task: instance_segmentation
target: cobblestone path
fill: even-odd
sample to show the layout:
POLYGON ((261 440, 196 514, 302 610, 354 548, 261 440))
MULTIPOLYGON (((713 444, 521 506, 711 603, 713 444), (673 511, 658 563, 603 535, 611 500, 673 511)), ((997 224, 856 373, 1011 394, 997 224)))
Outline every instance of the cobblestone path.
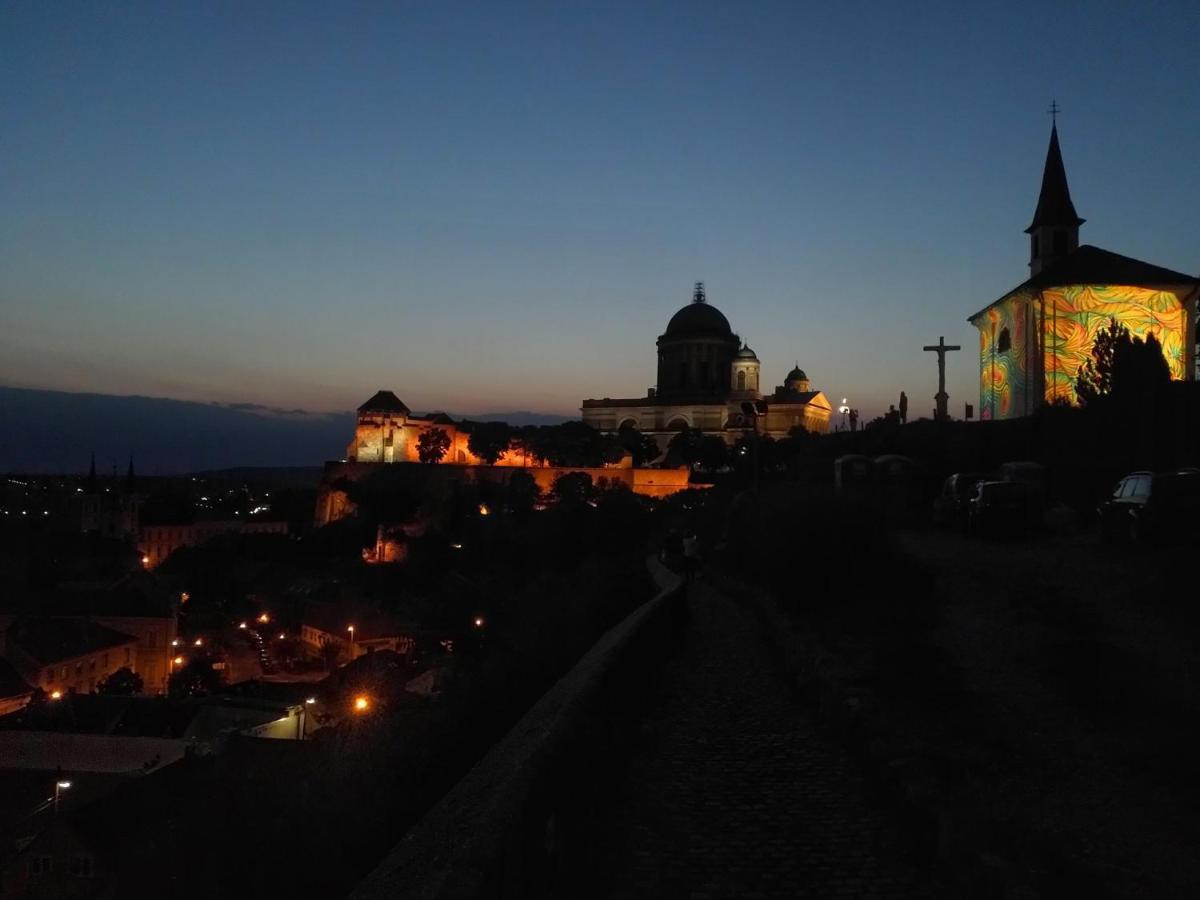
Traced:
POLYGON ((681 644, 665 662, 645 701, 642 737, 623 784, 595 822, 601 833, 593 853, 597 868, 587 894, 612 898, 689 898, 912 897, 910 870, 883 848, 886 828, 851 760, 820 730, 778 672, 754 615, 701 581, 691 587, 690 618, 681 644))

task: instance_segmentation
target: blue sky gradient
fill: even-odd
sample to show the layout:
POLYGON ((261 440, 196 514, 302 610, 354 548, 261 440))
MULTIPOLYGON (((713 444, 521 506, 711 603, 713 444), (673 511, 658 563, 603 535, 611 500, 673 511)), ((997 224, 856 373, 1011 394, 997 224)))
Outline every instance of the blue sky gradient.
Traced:
POLYGON ((870 3, 220 4, 5 3, 0 19, 0 384, 339 411, 389 387, 415 409, 523 409, 572 414, 584 397, 639 396, 655 380, 655 339, 698 279, 759 355, 771 386, 798 360, 818 387, 874 416, 906 389, 914 415, 932 408, 937 366, 920 348, 941 335, 965 348, 949 360, 952 412, 977 399, 977 337, 965 318, 1026 277, 1027 237, 1048 136, 1050 98, 1061 103, 1060 137, 1084 241, 1186 272, 1198 272, 1200 85, 1189 50, 1200 35, 1200 4, 870 3))

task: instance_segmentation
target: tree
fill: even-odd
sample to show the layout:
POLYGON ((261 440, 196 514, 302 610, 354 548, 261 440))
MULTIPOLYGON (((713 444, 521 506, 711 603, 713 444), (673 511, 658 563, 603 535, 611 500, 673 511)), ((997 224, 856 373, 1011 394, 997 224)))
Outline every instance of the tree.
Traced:
POLYGON ((214 693, 222 687, 221 675, 213 669, 211 661, 200 658, 191 661, 170 676, 168 687, 168 695, 177 699, 214 693))
POLYGON ((1155 390, 1170 381, 1170 369, 1156 336, 1151 333, 1144 339, 1132 336, 1126 326, 1120 325, 1112 318, 1108 327, 1097 333, 1090 358, 1078 370, 1076 382, 1076 394, 1080 404, 1085 406, 1104 396, 1139 396, 1155 390))
POLYGON ((668 457, 677 463, 691 465, 699 460, 701 452, 702 432, 689 427, 685 427, 671 438, 667 449, 668 457))
POLYGON ((533 510, 538 498, 539 490, 533 476, 523 470, 516 470, 508 481, 507 504, 508 508, 514 515, 521 516, 528 515, 533 510))
POLYGON ((499 422, 472 423, 468 444, 468 450, 489 465, 494 465, 509 447, 513 436, 513 430, 507 423, 499 422))
POLYGON ((559 476, 553 484, 552 492, 562 506, 581 506, 595 495, 595 490, 591 476, 585 472, 570 472, 559 476))
POLYGON ((716 435, 703 435, 698 446, 697 460, 703 469, 710 472, 718 470, 728 463, 729 451, 728 446, 722 438, 716 435))
POLYGON ((1077 372, 1076 393, 1079 403, 1084 406, 1101 396, 1109 395, 1111 388, 1113 360, 1117 343, 1123 339, 1129 339, 1128 329, 1118 325, 1116 318, 1111 318, 1109 327, 1098 332, 1094 340, 1091 356, 1077 372))
POLYGON ((143 678, 128 667, 122 667, 103 679, 97 686, 98 693, 119 696, 131 696, 141 692, 144 685, 143 678))
POLYGON ((439 428, 430 428, 421 433, 417 441, 419 459, 423 463, 434 464, 442 461, 450 446, 450 438, 444 430, 439 428))
POLYGON ((635 467, 641 467, 652 462, 660 456, 662 452, 654 438, 639 431, 636 427, 626 424, 619 429, 617 439, 624 450, 630 454, 635 467))

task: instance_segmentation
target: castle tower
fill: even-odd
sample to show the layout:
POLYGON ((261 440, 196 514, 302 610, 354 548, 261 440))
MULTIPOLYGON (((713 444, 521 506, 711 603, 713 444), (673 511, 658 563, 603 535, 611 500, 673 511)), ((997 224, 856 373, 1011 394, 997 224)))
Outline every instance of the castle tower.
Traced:
POLYGON ((1031 236, 1030 265, 1031 275, 1037 275, 1045 268, 1076 250, 1079 245, 1079 226, 1086 221, 1078 216, 1071 198, 1055 125, 1053 125, 1044 167, 1043 177, 1037 205, 1032 223, 1025 231, 1031 236))

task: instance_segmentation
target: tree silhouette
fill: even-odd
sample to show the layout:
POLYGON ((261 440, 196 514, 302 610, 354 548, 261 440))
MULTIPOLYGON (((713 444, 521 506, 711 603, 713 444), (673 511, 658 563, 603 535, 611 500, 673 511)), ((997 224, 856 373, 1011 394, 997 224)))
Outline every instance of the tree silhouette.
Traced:
POLYGON ((450 438, 444 430, 439 428, 431 428, 422 432, 418 439, 418 455, 421 462, 432 464, 440 462, 444 457, 450 446, 450 438))
POLYGON ((1075 388, 1079 404, 1085 406, 1107 396, 1133 396, 1153 391, 1170 380, 1170 370, 1157 338, 1150 332, 1145 339, 1131 336, 1128 328, 1112 318, 1108 327, 1097 333, 1090 358, 1078 369, 1075 388))
POLYGON ((617 439, 624 450, 630 454, 635 467, 641 467, 658 458, 661 454, 661 450, 653 437, 644 434, 634 426, 626 424, 619 429, 617 439))
POLYGON ((144 685, 143 678, 128 667, 123 667, 113 672, 97 685, 97 692, 103 694, 121 696, 131 696, 141 692, 144 685))
POLYGON ((468 444, 468 450, 489 465, 494 465, 509 447, 513 436, 513 430, 507 423, 499 422, 472 423, 468 444))

